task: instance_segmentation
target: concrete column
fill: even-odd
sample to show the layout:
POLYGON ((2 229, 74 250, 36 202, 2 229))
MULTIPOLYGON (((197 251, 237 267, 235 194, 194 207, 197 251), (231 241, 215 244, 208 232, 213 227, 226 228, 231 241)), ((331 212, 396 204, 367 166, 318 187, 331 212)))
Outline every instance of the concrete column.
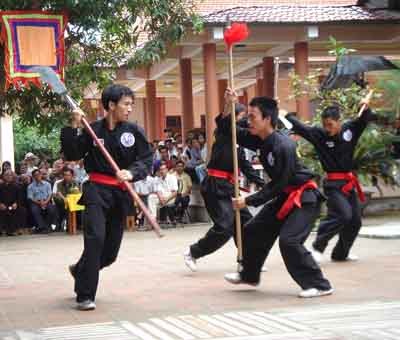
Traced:
POLYGON ((14 146, 13 125, 13 121, 11 116, 5 115, 7 116, 0 117, 0 157, 1 165, 4 161, 8 161, 12 164, 12 169, 15 170, 14 157, 14 146))
POLYGON ((184 141, 188 131, 194 128, 194 120, 193 97, 192 74, 192 66, 191 59, 187 58, 182 58, 184 59, 180 59, 180 82, 181 102, 182 114, 181 118, 182 126, 182 135, 184 141))
POLYGON ((219 108, 219 112, 222 112, 224 109, 225 101, 224 97, 225 91, 228 86, 228 80, 226 79, 219 79, 218 82, 218 90, 219 108))
POLYGON ((275 78, 274 65, 274 58, 272 57, 264 57, 263 60, 262 70, 263 74, 263 95, 272 98, 274 98, 274 82, 275 78))
MULTIPOLYGON (((308 42, 296 42, 294 46, 295 67, 295 71, 297 75, 299 75, 300 79, 304 79, 308 74, 308 42)), ((304 118, 308 118, 310 114, 309 102, 308 96, 304 95, 296 101, 296 107, 298 116, 304 118)))
POLYGON ((166 127, 166 109, 165 100, 164 96, 159 98, 158 97, 156 101, 157 105, 156 124, 156 138, 159 139, 163 139, 164 134, 164 130, 166 127))
POLYGON ((212 140, 213 132, 215 128, 215 119, 219 112, 218 87, 217 73, 216 62, 216 45, 211 43, 203 45, 204 78, 205 88, 205 96, 206 118, 206 135, 208 151, 210 153, 212 144, 212 140))
POLYGON ((156 95, 156 80, 146 80, 146 128, 147 136, 149 141, 153 141, 156 137, 156 118, 157 114, 156 95))
POLYGON ((263 94, 263 78, 262 80, 263 75, 263 71, 262 67, 257 67, 256 70, 256 77, 255 92, 255 96, 262 96, 263 94))

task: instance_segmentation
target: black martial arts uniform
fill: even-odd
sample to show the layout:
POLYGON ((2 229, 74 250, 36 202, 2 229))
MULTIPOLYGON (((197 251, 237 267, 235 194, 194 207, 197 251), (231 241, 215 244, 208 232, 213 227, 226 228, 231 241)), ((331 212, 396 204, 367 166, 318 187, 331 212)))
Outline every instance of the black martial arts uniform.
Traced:
MULTIPOLYGON (((240 275, 242 280, 249 283, 258 283, 260 279, 260 271, 275 241, 279 237, 280 250, 287 269, 292 278, 304 289, 315 288, 321 290, 327 290, 331 288, 330 283, 324 277, 318 265, 303 244, 308 236, 320 210, 320 203, 322 196, 313 180, 314 174, 297 160, 296 145, 290 138, 278 131, 274 132, 264 140, 251 134, 247 129, 237 126, 237 133, 238 143, 247 148, 254 150, 260 149, 260 160, 266 172, 271 179, 261 190, 245 199, 247 206, 258 206, 267 203, 258 214, 251 219, 244 228, 243 249, 243 269, 240 275)), ((226 134, 230 134, 230 122, 225 118, 218 121, 218 125, 226 134)))
MULTIPOLYGON (((123 226, 132 200, 115 179, 114 172, 92 139, 85 131, 78 135, 78 130, 67 127, 61 131, 61 138, 62 150, 67 160, 78 160, 84 158, 84 164, 90 180, 83 184, 83 194, 79 203, 85 205, 84 218, 84 248, 83 253, 74 270, 75 284, 75 291, 77 295, 77 303, 88 299, 94 301, 98 284, 99 270, 115 261, 120 247, 123 233, 123 226)), ((152 156, 152 149, 147 141, 143 130, 135 124, 128 122, 118 123, 112 131, 108 129, 106 119, 93 122, 91 126, 98 137, 120 168, 128 170, 132 173, 134 182, 143 179, 151 172, 152 156)))
POLYGON ((333 260, 342 261, 346 259, 362 225, 359 198, 363 201, 364 197, 357 179, 353 172, 354 168, 353 159, 355 149, 358 141, 362 133, 370 120, 374 119, 375 115, 369 110, 365 110, 359 118, 344 123, 339 134, 335 136, 330 136, 320 127, 305 125, 295 118, 293 114, 287 115, 287 119, 293 124, 293 131, 307 140, 314 146, 322 166, 327 175, 323 184, 324 192, 328 199, 327 204, 328 210, 327 215, 320 223, 316 239, 313 243, 313 248, 323 253, 329 242, 335 235, 339 234, 339 240, 334 248, 331 256, 333 260))
MULTIPOLYGON (((215 141, 213 144, 210 160, 207 166, 207 170, 208 174, 201 184, 201 193, 204 200, 207 211, 214 224, 209 230, 204 237, 190 247, 191 256, 196 259, 207 255, 214 252, 223 246, 236 233, 235 222, 235 216, 232 204, 232 197, 234 197, 233 172, 233 165, 232 144, 231 137, 224 135, 217 128, 214 133, 215 141)), ((264 182, 253 168, 249 161, 246 160, 243 148, 238 148, 238 159, 240 171, 244 174, 249 181, 263 187, 264 182)), ((247 208, 240 211, 242 225, 249 221, 252 216, 247 208)))

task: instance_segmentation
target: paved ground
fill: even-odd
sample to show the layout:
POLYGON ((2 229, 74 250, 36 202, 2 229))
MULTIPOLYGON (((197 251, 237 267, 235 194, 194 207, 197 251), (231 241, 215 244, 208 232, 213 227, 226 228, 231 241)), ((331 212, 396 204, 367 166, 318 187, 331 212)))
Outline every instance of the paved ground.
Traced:
MULTIPOLYGON (((297 298, 298 288, 286 272, 276 246, 267 262, 268 272, 264 274, 261 285, 256 289, 233 287, 223 281, 224 272, 235 270, 235 249, 232 242, 218 252, 198 262, 199 271, 194 274, 188 272, 182 261, 182 251, 187 245, 196 240, 207 230, 207 226, 168 230, 164 239, 158 239, 150 232, 126 233, 118 262, 101 274, 96 312, 79 312, 74 309, 73 283, 66 269, 67 265, 74 262, 78 257, 82 248, 82 236, 53 235, 49 236, 25 236, 13 238, 0 238, 0 340, 26 339, 200 339, 207 338, 230 339, 400 339, 400 239, 382 239, 360 238, 353 249, 361 258, 360 262, 339 264, 326 261, 323 265, 323 270, 336 289, 335 295, 318 299, 304 300, 297 298)), ((380 219, 366 220, 366 225, 373 226, 384 221, 380 219)), ((384 223, 394 223, 398 218, 385 218, 384 223)))

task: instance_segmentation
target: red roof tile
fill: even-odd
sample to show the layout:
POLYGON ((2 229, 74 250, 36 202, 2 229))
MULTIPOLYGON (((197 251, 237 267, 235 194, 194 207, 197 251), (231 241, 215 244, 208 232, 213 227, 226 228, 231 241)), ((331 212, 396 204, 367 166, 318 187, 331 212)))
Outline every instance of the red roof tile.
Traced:
POLYGON ((400 23, 400 12, 384 10, 372 10, 361 7, 353 6, 346 7, 328 6, 254 6, 252 7, 237 7, 218 11, 208 14, 203 17, 206 24, 210 24, 225 23, 228 15, 231 21, 254 23, 318 23, 341 22, 379 22, 383 21, 400 23))
POLYGON ((234 7, 270 6, 317 6, 352 6, 357 4, 357 0, 234 0, 236 1, 228 0, 198 0, 197 8, 199 13, 204 15, 209 13, 234 7))

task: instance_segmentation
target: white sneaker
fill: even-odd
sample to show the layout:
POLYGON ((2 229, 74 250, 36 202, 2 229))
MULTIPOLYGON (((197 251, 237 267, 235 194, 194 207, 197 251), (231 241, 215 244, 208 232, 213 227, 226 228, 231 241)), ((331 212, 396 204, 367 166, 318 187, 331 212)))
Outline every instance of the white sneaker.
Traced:
POLYGON ((258 286, 259 284, 259 282, 255 283, 251 283, 249 282, 243 281, 240 275, 240 273, 236 272, 232 272, 234 273, 228 273, 224 275, 224 279, 228 282, 232 284, 238 285, 239 284, 245 284, 253 286, 258 286))
POLYGON ((55 225, 57 224, 51 224, 51 226, 50 226, 52 231, 54 232, 55 231, 57 226, 55 225))
POLYGON ((359 256, 358 256, 354 254, 349 253, 349 254, 345 260, 338 260, 332 259, 333 262, 346 262, 357 261, 359 260, 359 256))
POLYGON ((192 272, 196 272, 197 270, 196 259, 192 257, 190 249, 190 247, 184 252, 183 257, 184 255, 184 261, 186 265, 192 272))
POLYGON ((96 307, 96 303, 95 305, 94 301, 88 299, 77 303, 77 309, 81 311, 85 311, 94 310, 96 307))
POLYGON ((335 289, 331 288, 327 290, 320 290, 316 288, 312 288, 308 289, 305 289, 301 291, 298 295, 299 297, 304 298, 311 298, 329 295, 331 295, 335 289))
POLYGON ((317 250, 312 246, 311 247, 309 250, 315 262, 319 264, 322 262, 323 258, 323 253, 317 250))
POLYGON ((261 268, 261 272, 267 272, 267 268, 268 267, 264 266, 261 268))
POLYGON ((346 261, 357 261, 359 260, 359 256, 350 253, 346 259, 346 261))

